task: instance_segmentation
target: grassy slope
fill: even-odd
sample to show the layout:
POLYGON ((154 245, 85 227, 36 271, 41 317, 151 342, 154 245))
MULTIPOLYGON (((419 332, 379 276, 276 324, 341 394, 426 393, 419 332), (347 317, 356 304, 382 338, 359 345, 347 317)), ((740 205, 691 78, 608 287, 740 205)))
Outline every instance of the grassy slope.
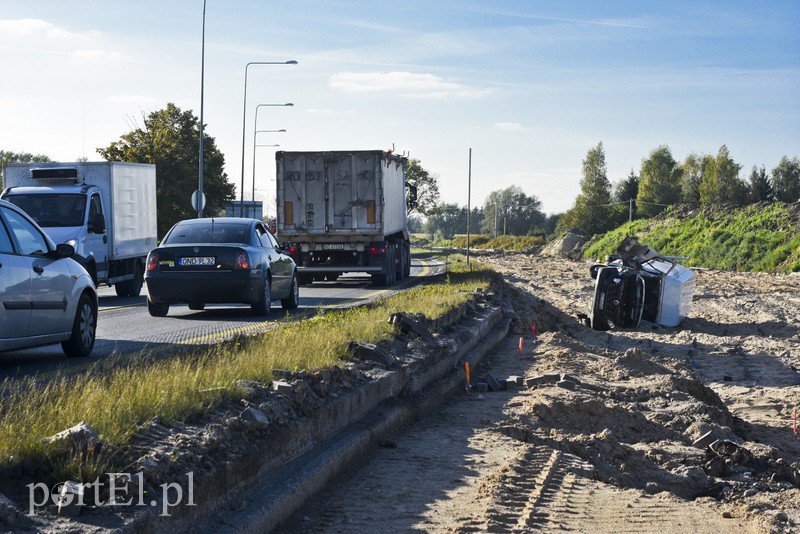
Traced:
POLYGON ((100 370, 76 377, 56 379, 39 388, 9 388, 0 402, 0 477, 4 470, 26 462, 43 465, 57 473, 57 479, 92 480, 119 459, 112 456, 123 449, 142 424, 157 416, 163 423, 185 420, 203 413, 226 399, 241 394, 235 382, 242 379, 267 383, 271 381, 273 369, 314 370, 346 363, 349 357, 347 347, 351 340, 375 343, 392 335, 392 326, 386 321, 392 312, 423 313, 430 318, 436 318, 469 299, 478 287, 489 287, 494 274, 486 267, 475 262, 471 271, 458 256, 451 256, 446 279, 417 287, 366 306, 336 311, 302 321, 290 321, 242 343, 220 345, 188 355, 115 369, 110 372, 100 370), (87 457, 50 457, 43 443, 44 438, 80 422, 88 422, 102 434, 105 444, 101 454, 87 457))
POLYGON ((655 219, 633 221, 594 239, 585 250, 584 258, 602 259, 605 254, 613 253, 620 242, 628 235, 636 236, 639 241, 666 255, 689 256, 685 264, 709 268, 742 271, 756 271, 793 272, 800 271, 800 210, 797 205, 776 204, 754 205, 739 209, 712 207, 691 210, 684 208, 671 209, 655 219))

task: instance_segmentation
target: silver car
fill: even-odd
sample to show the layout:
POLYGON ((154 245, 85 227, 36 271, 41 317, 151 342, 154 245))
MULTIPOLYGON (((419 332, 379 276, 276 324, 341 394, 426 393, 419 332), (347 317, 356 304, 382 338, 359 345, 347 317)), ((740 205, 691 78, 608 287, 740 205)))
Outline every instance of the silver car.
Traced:
POLYGON ((0 200, 0 351, 12 350, 56 343, 60 343, 66 355, 70 357, 88 356, 94 348, 98 309, 96 289, 87 271, 71 257, 76 252, 70 244, 56 245, 27 214, 13 204, 0 200))

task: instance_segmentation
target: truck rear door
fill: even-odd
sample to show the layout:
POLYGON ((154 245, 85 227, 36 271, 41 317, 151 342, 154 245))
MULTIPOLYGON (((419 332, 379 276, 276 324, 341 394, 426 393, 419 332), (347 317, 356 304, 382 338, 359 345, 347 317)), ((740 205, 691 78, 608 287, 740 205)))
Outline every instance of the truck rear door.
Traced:
POLYGON ((377 201, 378 195, 378 177, 380 160, 374 154, 363 154, 341 155, 330 160, 327 165, 327 181, 330 193, 330 208, 328 216, 328 223, 333 230, 350 231, 364 231, 372 234, 378 227, 380 205, 377 201))

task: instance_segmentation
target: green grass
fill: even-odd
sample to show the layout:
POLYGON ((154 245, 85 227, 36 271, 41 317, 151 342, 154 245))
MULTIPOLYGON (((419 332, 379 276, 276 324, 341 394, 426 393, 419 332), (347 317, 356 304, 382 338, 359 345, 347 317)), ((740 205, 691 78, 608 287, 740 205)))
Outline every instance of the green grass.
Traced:
POLYGON ((602 259, 605 254, 614 253, 617 246, 627 236, 634 236, 640 241, 666 255, 688 256, 687 265, 738 271, 752 271, 795 272, 800 270, 800 232, 797 221, 798 217, 797 208, 787 204, 775 203, 763 205, 753 205, 738 209, 707 208, 690 212, 668 212, 657 219, 633 221, 603 235, 589 245, 584 254, 585 258, 602 259))
POLYGON ((306 370, 310 371, 340 365, 348 359, 347 347, 350 341, 377 342, 394 335, 387 318, 393 312, 423 313, 430 318, 436 318, 466 301, 477 287, 488 287, 493 278, 492 271, 475 262, 470 273, 462 260, 450 263, 446 280, 414 288, 367 306, 332 312, 303 321, 285 322, 269 332, 235 343, 216 346, 206 351, 180 355, 144 364, 94 371, 78 377, 55 379, 40 387, 10 388, 0 407, 0 471, 22 464, 46 465, 57 481, 67 479, 90 480, 120 461, 126 446, 143 424, 156 418, 165 423, 187 420, 202 414, 226 399, 242 395, 235 384, 240 379, 269 383, 274 369, 306 370), (89 423, 101 433, 104 443, 101 454, 88 457, 53 458, 41 440, 81 421, 89 423))

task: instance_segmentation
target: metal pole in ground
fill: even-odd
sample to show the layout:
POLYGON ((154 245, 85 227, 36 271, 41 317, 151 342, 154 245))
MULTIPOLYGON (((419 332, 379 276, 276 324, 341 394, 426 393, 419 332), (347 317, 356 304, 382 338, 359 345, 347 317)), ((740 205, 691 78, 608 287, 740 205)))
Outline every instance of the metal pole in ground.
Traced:
POLYGON ((472 150, 470 147, 469 151, 468 182, 468 192, 467 215, 467 265, 471 271, 470 254, 470 233, 471 198, 471 168, 472 150))

